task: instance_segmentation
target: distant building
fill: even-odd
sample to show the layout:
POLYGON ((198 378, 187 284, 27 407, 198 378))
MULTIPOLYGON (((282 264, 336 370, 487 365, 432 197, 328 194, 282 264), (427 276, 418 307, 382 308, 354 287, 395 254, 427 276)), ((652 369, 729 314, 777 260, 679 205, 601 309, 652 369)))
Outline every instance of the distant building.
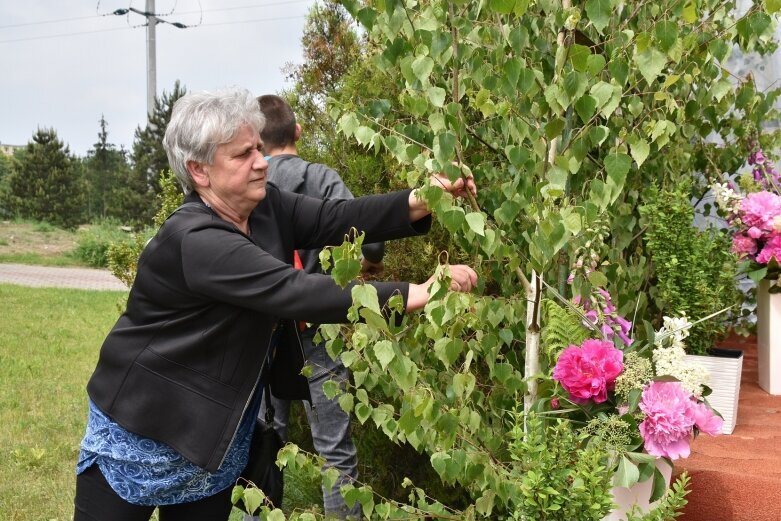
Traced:
POLYGON ((8 156, 12 156, 16 150, 19 150, 25 147, 22 145, 12 145, 8 144, 0 143, 0 153, 8 156))

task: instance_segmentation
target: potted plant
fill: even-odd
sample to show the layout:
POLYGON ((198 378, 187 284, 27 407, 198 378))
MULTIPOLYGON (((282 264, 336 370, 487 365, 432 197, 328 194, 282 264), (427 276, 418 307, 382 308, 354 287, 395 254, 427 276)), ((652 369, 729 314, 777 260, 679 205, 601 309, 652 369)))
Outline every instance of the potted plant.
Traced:
POLYGON ((753 172, 740 178, 740 190, 731 183, 717 183, 712 186, 718 207, 733 233, 733 250, 741 258, 740 271, 758 283, 756 298, 757 302, 758 379, 760 387, 774 395, 781 394, 781 294, 781 286, 777 285, 781 270, 778 263, 781 258, 781 197, 779 193, 779 173, 772 162, 765 155, 755 139, 751 144, 751 151, 748 160, 753 172))
POLYGON ((701 319, 718 317, 714 320, 698 320, 689 328, 685 351, 690 360, 704 366, 710 374, 708 385, 713 389, 708 401, 724 418, 723 434, 731 434, 736 424, 743 356, 740 349, 717 348, 716 343, 726 336, 730 314, 721 314, 737 305, 740 297, 736 287, 735 256, 730 250, 730 240, 725 231, 712 228, 701 230, 693 226, 694 210, 690 200, 690 185, 682 184, 671 190, 652 187, 648 202, 641 210, 647 226, 645 241, 654 268, 654 287, 651 292, 657 311, 657 324, 664 315, 675 315, 701 319))
POLYGON ((691 442, 699 432, 715 435, 721 433, 723 421, 704 400, 708 390, 704 383, 706 372, 685 359, 682 346, 691 322, 665 318, 664 326, 657 333, 650 329, 645 340, 632 340, 627 335, 632 325, 618 314, 608 292, 601 287, 586 298, 575 298, 575 316, 552 302, 546 302, 547 330, 545 341, 555 362, 552 377, 556 383, 550 403, 554 413, 568 417, 589 436, 589 442, 598 445, 611 456, 607 467, 615 469, 612 493, 616 507, 604 520, 626 519, 627 514, 636 510, 646 513, 653 509, 669 485, 674 460, 689 456, 691 442), (592 337, 562 348, 567 337, 577 340, 586 336, 592 337), (589 326, 590 334, 581 324, 589 326))

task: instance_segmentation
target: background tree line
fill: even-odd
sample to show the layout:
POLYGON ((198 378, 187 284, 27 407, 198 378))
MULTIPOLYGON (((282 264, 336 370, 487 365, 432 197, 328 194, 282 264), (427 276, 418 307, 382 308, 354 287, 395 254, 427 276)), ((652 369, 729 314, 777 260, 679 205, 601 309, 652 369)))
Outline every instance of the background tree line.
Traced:
POLYGON ((109 219, 137 228, 150 224, 155 210, 151 202, 160 191, 159 177, 169 167, 162 145, 162 139, 174 102, 187 91, 177 82, 170 93, 165 92, 156 100, 153 113, 145 127, 137 127, 131 152, 117 146, 109 141, 108 122, 101 116, 96 142, 85 157, 78 157, 71 153, 53 128, 38 128, 28 144, 10 156, 0 156, 0 217, 32 219, 46 222, 65 228, 74 228, 81 224, 109 219))

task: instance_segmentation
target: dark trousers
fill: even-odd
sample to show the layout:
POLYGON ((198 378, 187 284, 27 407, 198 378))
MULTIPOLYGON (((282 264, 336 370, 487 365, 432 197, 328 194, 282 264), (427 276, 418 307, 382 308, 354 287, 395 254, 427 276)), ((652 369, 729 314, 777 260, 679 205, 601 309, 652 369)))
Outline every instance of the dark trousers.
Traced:
MULTIPOLYGON (((135 505, 127 502, 114 492, 103 476, 97 465, 93 465, 76 477, 76 488, 74 521, 148 521, 156 507, 135 505)), ((231 501, 232 486, 215 495, 193 502, 159 507, 159 521, 215 521, 228 520, 232 506, 231 501)))

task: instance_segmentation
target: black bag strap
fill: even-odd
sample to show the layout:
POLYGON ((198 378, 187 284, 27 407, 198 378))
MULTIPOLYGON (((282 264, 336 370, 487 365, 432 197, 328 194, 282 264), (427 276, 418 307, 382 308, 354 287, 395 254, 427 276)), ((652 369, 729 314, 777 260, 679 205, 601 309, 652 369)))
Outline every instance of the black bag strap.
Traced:
POLYGON ((275 411, 271 401, 271 394, 269 380, 267 377, 264 389, 264 397, 266 409, 265 414, 265 421, 268 425, 273 426, 275 411))

